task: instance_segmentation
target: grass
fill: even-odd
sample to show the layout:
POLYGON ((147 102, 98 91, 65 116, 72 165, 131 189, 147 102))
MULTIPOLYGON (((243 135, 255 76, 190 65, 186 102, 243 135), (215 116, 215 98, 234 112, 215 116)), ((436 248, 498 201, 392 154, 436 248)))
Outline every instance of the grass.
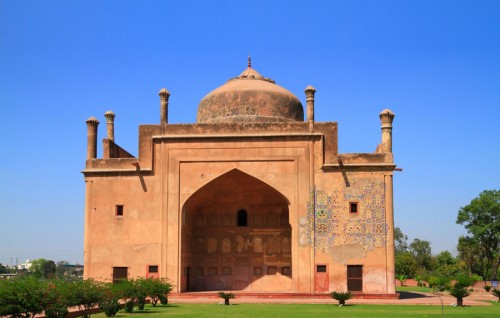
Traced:
POLYGON ((433 291, 433 289, 428 287, 407 286, 406 286, 397 286, 396 288, 396 292, 418 292, 429 293, 433 291))
MULTIPOLYGON (((154 318, 187 317, 206 318, 210 317, 231 318, 250 318, 281 317, 291 318, 308 317, 321 318, 325 317, 350 318, 359 318, 363 317, 378 318, 414 317, 425 318, 441 318, 441 306, 411 305, 349 305, 340 307, 334 303, 330 304, 316 304, 312 305, 298 304, 240 304, 229 306, 223 306, 216 304, 177 304, 153 307, 148 305, 144 311, 128 314, 121 311, 115 317, 122 318, 154 318)), ((493 303, 493 306, 457 307, 445 306, 444 311, 445 317, 490 318, 498 318, 500 314, 500 303, 493 303)), ((90 316, 94 318, 106 318, 103 313, 90 316)))

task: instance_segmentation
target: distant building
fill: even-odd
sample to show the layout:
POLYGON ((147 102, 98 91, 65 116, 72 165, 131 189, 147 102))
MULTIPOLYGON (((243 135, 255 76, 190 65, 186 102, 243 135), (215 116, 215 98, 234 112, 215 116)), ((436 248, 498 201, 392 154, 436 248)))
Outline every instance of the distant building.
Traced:
POLYGON ((87 120, 88 138, 86 167, 83 172, 86 183, 84 277, 105 280, 142 276, 167 277, 174 283, 176 292, 238 290, 266 293, 317 293, 348 290, 354 292, 395 296, 393 221, 393 181, 392 122, 395 114, 385 109, 380 115, 382 126, 382 140, 375 153, 342 154, 338 152, 338 124, 334 122, 314 122, 315 89, 309 85, 305 90, 306 114, 304 121, 304 107, 296 96, 252 68, 249 60, 249 66, 239 75, 205 96, 199 104, 197 122, 193 124, 168 124, 168 103, 170 94, 165 88, 160 91, 160 124, 139 126, 139 155, 135 157, 117 145, 114 139, 114 112, 106 112, 107 138, 103 139, 103 158, 96 158, 98 120, 92 117, 87 120))

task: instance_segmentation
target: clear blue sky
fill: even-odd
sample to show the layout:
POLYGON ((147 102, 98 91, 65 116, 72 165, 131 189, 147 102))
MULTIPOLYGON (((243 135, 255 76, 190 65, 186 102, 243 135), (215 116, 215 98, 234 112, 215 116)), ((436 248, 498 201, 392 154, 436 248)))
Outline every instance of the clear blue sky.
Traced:
POLYGON ((163 86, 171 91, 169 120, 173 123, 195 123, 197 105, 204 95, 245 69, 248 55, 252 56, 254 68, 294 93, 304 102, 303 89, 310 84, 316 88, 316 120, 339 122, 339 151, 344 152, 373 152, 380 140, 379 112, 386 107, 396 112, 393 131, 395 162, 405 170, 395 175, 395 223, 412 239, 416 237, 431 241, 433 254, 447 249, 454 253, 458 236, 465 233, 464 227, 454 224, 458 210, 485 189, 500 189, 500 1, 391 1, 334 1, 314 2, 284 1, 218 2, 116 1, 102 2, 46 1, 1 1, 0 6, 0 108, 2 119, 0 145, 0 263, 7 263, 42 258, 83 262, 84 183, 82 174, 86 153, 86 118, 96 116, 101 122, 99 140, 105 137, 104 113, 111 108, 116 114, 116 142, 132 153, 137 154, 138 124, 155 124, 159 122, 159 91, 163 86))

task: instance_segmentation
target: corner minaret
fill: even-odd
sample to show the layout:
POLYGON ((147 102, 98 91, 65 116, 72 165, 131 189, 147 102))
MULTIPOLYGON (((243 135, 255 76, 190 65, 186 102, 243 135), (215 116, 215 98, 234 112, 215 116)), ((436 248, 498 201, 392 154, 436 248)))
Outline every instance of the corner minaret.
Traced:
POLYGON ((114 141, 114 122, 115 114, 110 110, 104 114, 104 115, 106 119, 107 135, 109 140, 114 141))
POLYGON ((381 112, 379 116, 381 121, 382 139, 381 147, 380 148, 380 152, 391 153, 392 153, 392 125, 395 115, 391 110, 387 109, 386 109, 381 112))
POLYGON ((168 90, 166 88, 162 88, 159 93, 160 99, 160 106, 161 110, 160 119, 160 125, 164 125, 168 124, 168 102, 170 94, 168 90))
POLYGON ((304 92, 305 92, 306 96, 306 108, 307 120, 309 123, 309 131, 313 131, 314 129, 314 96, 316 91, 315 88, 309 85, 310 86, 307 86, 304 92))
POLYGON ((87 159, 95 159, 97 156, 97 133, 99 122, 95 117, 91 117, 86 121, 87 125, 87 138, 87 159))

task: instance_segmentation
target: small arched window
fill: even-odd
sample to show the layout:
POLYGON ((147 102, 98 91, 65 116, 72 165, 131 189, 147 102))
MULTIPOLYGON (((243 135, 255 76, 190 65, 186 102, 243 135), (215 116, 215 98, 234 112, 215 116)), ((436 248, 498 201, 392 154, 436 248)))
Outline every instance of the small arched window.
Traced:
POLYGON ((247 220, 247 211, 243 210, 239 210, 237 213, 237 225, 238 227, 242 226, 246 226, 248 225, 247 220))

